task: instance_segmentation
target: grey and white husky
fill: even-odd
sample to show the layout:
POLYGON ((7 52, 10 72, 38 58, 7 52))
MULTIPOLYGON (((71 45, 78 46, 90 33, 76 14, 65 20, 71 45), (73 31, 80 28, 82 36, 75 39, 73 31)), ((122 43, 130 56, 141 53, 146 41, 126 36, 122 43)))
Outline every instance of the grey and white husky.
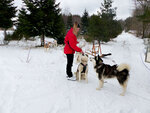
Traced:
POLYGON ((104 64, 102 59, 101 59, 99 55, 97 56, 96 56, 90 60, 93 62, 94 68, 98 77, 99 81, 99 85, 98 88, 95 89, 99 90, 103 87, 104 81, 104 79, 109 78, 117 78, 117 79, 119 83, 122 87, 123 88, 123 92, 119 95, 123 95, 122 96, 125 94, 127 86, 127 84, 129 77, 130 66, 128 64, 124 64, 116 65, 111 66, 107 64, 104 64))

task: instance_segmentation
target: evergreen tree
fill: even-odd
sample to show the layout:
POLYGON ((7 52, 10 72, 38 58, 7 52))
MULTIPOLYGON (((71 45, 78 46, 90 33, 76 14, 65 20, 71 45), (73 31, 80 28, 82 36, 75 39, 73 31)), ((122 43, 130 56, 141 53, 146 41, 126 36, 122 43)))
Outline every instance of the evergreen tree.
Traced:
POLYGON ((13 23, 12 18, 15 17, 16 11, 16 7, 14 7, 13 1, 15 0, 0 0, 0 28, 3 28, 4 30, 4 37, 5 39, 7 34, 6 33, 7 29, 13 26, 13 23))
POLYGON ((144 38, 149 35, 150 35, 148 32, 149 28, 150 29, 149 25, 150 21, 150 1, 148 0, 135 0, 136 9, 134 11, 134 16, 137 18, 138 22, 136 26, 138 25, 137 30, 136 28, 137 34, 138 35, 142 33, 142 38, 144 38), (143 29, 138 29, 141 28, 143 29))
POLYGON ((70 13, 67 19, 67 30, 69 30, 73 25, 72 14, 70 13))
POLYGON ((97 15, 92 15, 89 20, 88 34, 91 38, 92 36, 95 41, 95 39, 98 40, 102 40, 103 36, 102 38, 103 29, 104 31, 104 26, 102 26, 103 23, 101 18, 97 15))
POLYGON ((115 38, 116 36, 122 32, 122 28, 120 23, 116 20, 115 21, 116 12, 116 8, 112 8, 112 0, 104 0, 104 4, 103 2, 101 9, 100 7, 101 11, 101 14, 99 11, 98 16, 92 16, 90 19, 89 31, 89 35, 94 36, 94 39, 96 36, 98 40, 101 40, 106 42, 110 40, 111 38, 115 38))
POLYGON ((34 36, 38 35, 38 31, 36 32, 37 31, 33 32, 34 28, 33 30, 33 23, 31 23, 31 19, 29 14, 27 14, 27 10, 25 8, 21 8, 21 9, 18 16, 19 17, 18 20, 17 27, 17 31, 16 32, 20 35, 24 36, 27 41, 30 36, 34 36))
POLYGON ((144 14, 142 14, 138 16, 137 15, 138 20, 142 22, 143 23, 142 28, 143 28, 142 33, 142 38, 145 38, 145 32, 147 27, 150 22, 150 8, 149 7, 145 7, 143 13, 144 14))
POLYGON ((123 30, 123 29, 120 22, 116 20, 112 20, 114 21, 111 21, 110 25, 112 25, 108 28, 109 30, 109 35, 107 36, 109 36, 108 40, 110 40, 110 38, 116 38, 123 30))
POLYGON ((101 6, 103 7, 100 7, 101 11, 102 12, 98 14, 100 14, 101 18, 109 20, 113 20, 116 15, 116 9, 118 8, 114 7, 116 8, 112 8, 112 5, 113 1, 111 0, 104 0, 104 3, 101 3, 101 6))
POLYGON ((59 3, 57 4, 55 4, 55 0, 23 0, 27 8, 26 9, 24 8, 21 9, 19 15, 18 24, 17 29, 18 27, 18 32, 24 35, 29 37, 34 36, 32 37, 39 35, 37 36, 41 36, 41 46, 43 46, 45 41, 45 36, 47 36, 52 37, 58 41, 58 43, 63 43, 64 35, 64 24, 62 20, 62 18, 59 7, 59 3))
POLYGON ((87 9, 85 9, 84 13, 81 19, 81 23, 82 27, 81 31, 83 34, 83 35, 87 33, 87 29, 89 24, 88 19, 89 19, 88 12, 85 10, 87 9))
POLYGON ((115 20, 116 14, 116 9, 118 8, 114 7, 116 8, 112 8, 112 5, 113 1, 111 0, 104 0, 104 3, 100 4, 103 6, 100 8, 102 13, 100 15, 101 18, 105 29, 104 30, 102 34, 103 38, 103 41, 107 41, 106 42, 110 40, 111 38, 115 38, 116 36, 122 32, 122 30, 123 30, 119 21, 115 20))

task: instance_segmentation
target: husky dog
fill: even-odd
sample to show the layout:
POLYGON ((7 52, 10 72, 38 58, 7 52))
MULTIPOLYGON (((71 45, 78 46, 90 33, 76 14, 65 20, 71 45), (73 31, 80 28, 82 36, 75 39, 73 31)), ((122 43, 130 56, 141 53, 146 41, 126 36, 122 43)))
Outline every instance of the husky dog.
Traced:
POLYGON ((79 61, 79 64, 77 70, 74 74, 75 74, 77 80, 81 81, 82 80, 86 80, 87 83, 88 81, 88 76, 87 78, 88 70, 88 55, 84 54, 78 54, 77 57, 77 64, 79 61))
POLYGON ((95 89, 99 90, 103 87, 104 81, 104 79, 109 78, 115 78, 113 77, 117 78, 117 79, 119 83, 123 88, 123 92, 120 95, 124 96, 125 92, 126 92, 127 84, 128 81, 130 68, 128 64, 122 64, 118 65, 120 66, 116 65, 111 66, 107 64, 104 64, 102 59, 101 59, 99 55, 97 57, 96 55, 94 59, 91 59, 93 63, 94 67, 95 70, 99 80, 99 84, 98 88, 95 89))

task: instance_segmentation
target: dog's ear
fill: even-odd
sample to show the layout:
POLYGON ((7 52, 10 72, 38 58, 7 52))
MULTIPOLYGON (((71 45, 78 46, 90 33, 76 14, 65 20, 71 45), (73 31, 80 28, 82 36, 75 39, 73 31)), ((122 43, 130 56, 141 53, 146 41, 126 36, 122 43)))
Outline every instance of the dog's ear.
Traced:
POLYGON ((99 57, 97 56, 95 56, 95 60, 98 61, 99 59, 99 57))
POLYGON ((98 55, 98 61, 99 61, 103 62, 102 58, 98 55))
POLYGON ((103 61, 101 57, 100 56, 99 59, 102 63, 103 61))
POLYGON ((88 55, 86 53, 85 55, 88 57, 88 55))
POLYGON ((102 60, 101 59, 99 55, 98 53, 98 60, 102 60))
POLYGON ((101 61, 103 62, 102 58, 101 61))

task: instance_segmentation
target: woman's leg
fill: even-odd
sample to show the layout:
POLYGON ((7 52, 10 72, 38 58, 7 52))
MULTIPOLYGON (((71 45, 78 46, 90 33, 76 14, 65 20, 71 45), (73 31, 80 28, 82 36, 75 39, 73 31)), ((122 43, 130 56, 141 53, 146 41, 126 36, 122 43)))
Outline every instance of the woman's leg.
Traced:
POLYGON ((66 72, 68 76, 68 77, 72 77, 73 76, 72 71, 73 62, 74 54, 66 54, 67 56, 67 61, 66 72))

